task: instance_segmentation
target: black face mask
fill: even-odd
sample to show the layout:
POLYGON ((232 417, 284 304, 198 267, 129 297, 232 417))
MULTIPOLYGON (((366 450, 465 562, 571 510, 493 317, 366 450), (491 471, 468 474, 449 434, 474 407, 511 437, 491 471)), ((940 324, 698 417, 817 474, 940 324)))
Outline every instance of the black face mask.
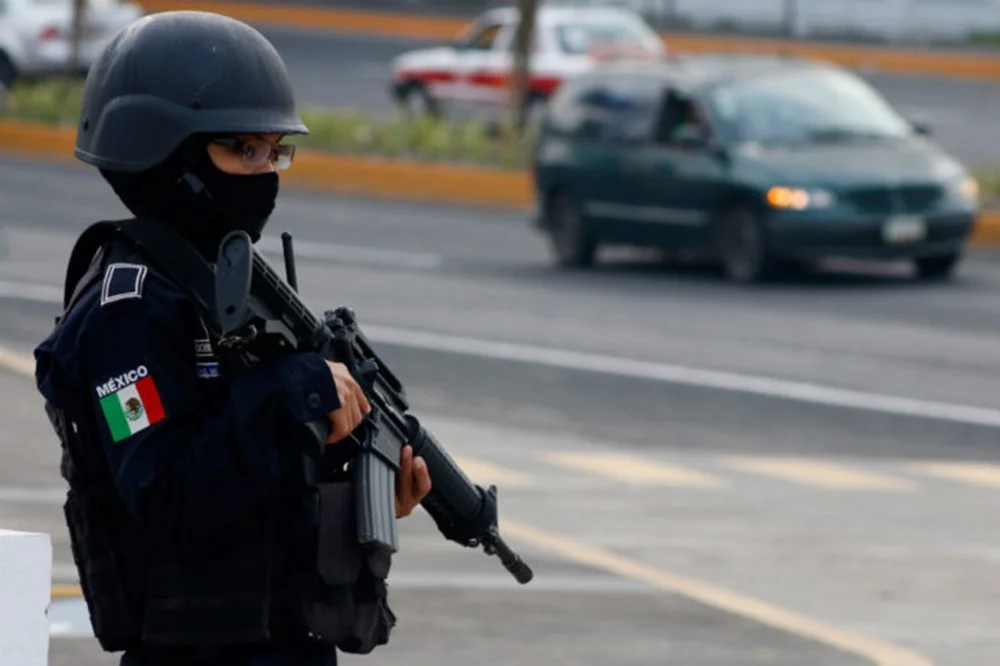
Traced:
POLYGON ((205 141, 199 141, 180 150, 164 163, 142 173, 101 172, 126 207, 138 217, 151 217, 169 224, 191 242, 209 259, 214 261, 219 242, 229 231, 244 230, 256 243, 274 209, 279 188, 279 176, 274 172, 251 175, 234 175, 220 171, 207 155, 205 141))

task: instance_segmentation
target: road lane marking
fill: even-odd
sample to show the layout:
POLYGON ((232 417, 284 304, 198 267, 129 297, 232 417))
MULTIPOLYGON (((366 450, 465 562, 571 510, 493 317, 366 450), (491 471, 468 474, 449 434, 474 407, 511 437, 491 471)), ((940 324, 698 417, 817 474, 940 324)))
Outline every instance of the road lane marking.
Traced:
MULTIPOLYGON (((365 324, 361 313, 361 328, 370 341, 416 349, 515 362, 710 389, 722 390, 832 407, 840 407, 885 414, 1000 428, 1000 409, 896 396, 756 375, 706 369, 659 362, 515 343, 494 341, 418 330, 365 324)), ((12 292, 10 297, 49 303, 61 303, 61 291, 49 287, 0 281, 0 297, 6 290, 12 292)))
POLYGON ((608 477, 631 485, 642 486, 668 486, 710 488, 720 487, 727 484, 726 480, 691 469, 621 454, 609 453, 567 452, 552 452, 539 454, 540 458, 551 464, 577 471, 608 477))
POLYGON ((715 608, 791 634, 860 656, 879 666, 934 666, 929 659, 910 649, 854 633, 767 602, 695 579, 676 575, 666 570, 601 549, 576 540, 548 532, 524 523, 501 520, 501 531, 505 536, 570 561, 614 574, 629 579, 642 582, 715 608))
POLYGON ((35 365, 34 359, 25 355, 17 353, 0 346, 0 368, 5 368, 15 373, 29 377, 34 377, 35 365))
POLYGON ((528 475, 476 458, 465 456, 452 456, 460 468, 476 483, 482 484, 487 483, 493 483, 503 486, 525 486, 532 485, 532 479, 528 475))
POLYGON ((54 637, 65 636, 72 635, 70 634, 79 635, 74 633, 75 628, 72 623, 66 622, 53 622, 50 626, 49 634, 54 637))
POLYGON ((1000 489, 1000 465, 983 463, 941 462, 921 462, 908 463, 907 467, 916 473, 965 484, 997 489, 1000 489))
POLYGON ((77 598, 82 596, 82 590, 80 586, 75 584, 54 584, 51 588, 51 599, 60 599, 77 598))
MULTIPOLYGON (((443 264, 443 257, 434 253, 359 246, 350 246, 313 241, 293 239, 294 258, 320 261, 339 262, 385 267, 401 267, 422 270, 432 270, 440 268, 443 264)), ((273 254, 282 254, 283 250, 280 238, 274 237, 262 237, 256 244, 257 248, 266 253, 273 254)))
POLYGON ((755 375, 705 369, 658 362, 515 343, 502 342, 423 331, 365 324, 362 320, 361 327, 371 341, 411 348, 589 372, 682 385, 723 390, 834 407, 843 407, 879 413, 1000 428, 1000 409, 909 398, 755 375))
POLYGON ((800 458, 750 457, 727 457, 722 460, 725 465, 747 472, 769 476, 800 484, 835 490, 895 492, 913 492, 916 488, 915 484, 903 479, 854 469, 836 463, 800 458))

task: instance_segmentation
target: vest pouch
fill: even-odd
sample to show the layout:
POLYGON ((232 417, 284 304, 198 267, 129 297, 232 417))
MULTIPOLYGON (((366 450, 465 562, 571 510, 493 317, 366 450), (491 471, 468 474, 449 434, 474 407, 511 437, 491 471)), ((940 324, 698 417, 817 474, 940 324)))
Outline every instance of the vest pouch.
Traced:
POLYGON ((246 524, 210 539, 198 538, 196 547, 185 545, 156 549, 151 556, 143 634, 144 643, 162 646, 224 646, 259 643, 271 640, 270 627, 272 600, 272 568, 276 536, 272 527, 273 516, 264 513, 252 524, 246 524))
POLYGON ((111 535, 117 526, 113 523, 120 512, 112 501, 103 501, 98 493, 83 493, 71 488, 63 507, 69 534, 72 554, 79 572, 81 589, 86 602, 95 636, 103 649, 108 652, 121 651, 135 645, 140 637, 135 610, 129 599, 129 590, 125 580, 125 571, 111 535))
POLYGON ((316 569, 318 580, 305 609, 305 622, 311 634, 324 642, 333 644, 344 653, 368 654, 376 647, 387 643, 397 619, 387 604, 386 577, 390 562, 373 559, 358 542, 355 506, 354 485, 349 481, 316 484, 315 490, 319 507, 319 528, 316 569))

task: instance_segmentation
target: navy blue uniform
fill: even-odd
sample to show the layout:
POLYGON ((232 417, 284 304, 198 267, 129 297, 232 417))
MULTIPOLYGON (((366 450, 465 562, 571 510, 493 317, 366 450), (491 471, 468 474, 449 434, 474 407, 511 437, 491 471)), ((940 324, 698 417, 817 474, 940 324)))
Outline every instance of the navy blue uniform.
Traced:
MULTIPOLYGON (((121 500, 151 540, 148 547, 181 555, 224 546, 227 536, 258 520, 264 507, 275 505, 301 470, 301 450, 289 435, 299 424, 322 418, 340 406, 330 370, 319 354, 302 353, 268 361, 235 376, 228 376, 193 301, 171 283, 141 264, 121 263, 108 265, 101 280, 88 290, 59 326, 36 350, 38 388, 44 397, 79 421, 88 413, 98 435, 85 443, 87 455, 104 457, 121 500)), ((336 660, 333 647, 310 643, 304 637, 281 644, 199 653, 136 650, 123 655, 122 665, 331 666, 336 660)))

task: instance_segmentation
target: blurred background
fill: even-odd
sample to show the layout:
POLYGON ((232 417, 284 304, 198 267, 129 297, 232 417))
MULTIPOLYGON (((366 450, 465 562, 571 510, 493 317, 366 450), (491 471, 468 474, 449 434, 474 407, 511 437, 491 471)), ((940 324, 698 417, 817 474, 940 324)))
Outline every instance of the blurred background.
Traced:
POLYGON ((1000 651, 1000 337, 1000 218, 997 214, 1000 2, 993 0, 651 0, 628 2, 463 2, 440 0, 198 2, 194 0, 0 0, 0 420, 0 528, 50 533, 54 546, 50 658, 52 666, 117 664, 92 639, 63 522, 59 451, 32 381, 31 349, 48 333, 59 306, 68 251, 85 225, 124 214, 100 176, 70 158, 83 75, 110 36, 146 13, 197 8, 229 14, 258 26, 285 58, 312 135, 304 137, 261 248, 277 263, 282 230, 294 233, 303 298, 317 311, 347 303, 407 389, 415 411, 477 482, 498 484, 502 531, 537 572, 534 582, 520 587, 494 560, 443 541, 424 512, 405 520, 389 598, 400 620, 390 645, 345 664, 573 664, 993 666, 1000 651))

